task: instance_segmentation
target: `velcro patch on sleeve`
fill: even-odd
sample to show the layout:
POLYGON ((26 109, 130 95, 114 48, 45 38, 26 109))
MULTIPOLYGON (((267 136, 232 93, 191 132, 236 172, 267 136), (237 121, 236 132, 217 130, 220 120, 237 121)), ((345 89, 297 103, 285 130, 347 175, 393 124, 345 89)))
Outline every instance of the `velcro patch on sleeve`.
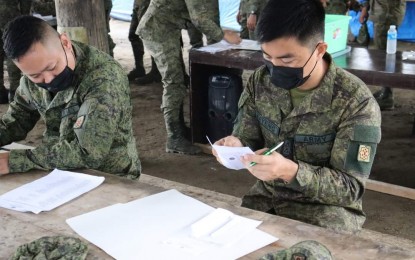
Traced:
POLYGON ((79 116, 74 124, 74 129, 78 129, 82 128, 82 126, 84 122, 85 116, 83 115, 81 116, 79 116))

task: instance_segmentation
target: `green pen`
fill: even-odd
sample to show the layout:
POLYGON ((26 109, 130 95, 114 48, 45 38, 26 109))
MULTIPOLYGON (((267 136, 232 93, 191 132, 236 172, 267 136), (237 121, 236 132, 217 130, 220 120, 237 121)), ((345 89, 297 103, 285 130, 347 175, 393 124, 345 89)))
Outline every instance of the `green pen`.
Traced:
MULTIPOLYGON (((281 142, 272 148, 268 150, 261 154, 264 155, 269 155, 275 151, 279 148, 285 143, 283 142, 281 142)), ((248 165, 251 167, 257 164, 256 162, 252 162, 248 165)))

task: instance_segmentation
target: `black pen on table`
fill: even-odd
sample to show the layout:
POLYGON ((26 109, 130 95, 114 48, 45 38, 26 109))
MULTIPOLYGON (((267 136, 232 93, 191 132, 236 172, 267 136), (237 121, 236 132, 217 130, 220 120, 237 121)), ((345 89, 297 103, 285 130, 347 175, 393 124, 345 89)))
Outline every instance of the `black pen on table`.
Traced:
MULTIPOLYGON (((269 155, 273 152, 277 150, 279 148, 284 144, 284 142, 280 142, 280 143, 268 150, 261 154, 264 155, 269 155)), ((257 164, 256 162, 252 162, 248 165, 251 167, 257 164)))

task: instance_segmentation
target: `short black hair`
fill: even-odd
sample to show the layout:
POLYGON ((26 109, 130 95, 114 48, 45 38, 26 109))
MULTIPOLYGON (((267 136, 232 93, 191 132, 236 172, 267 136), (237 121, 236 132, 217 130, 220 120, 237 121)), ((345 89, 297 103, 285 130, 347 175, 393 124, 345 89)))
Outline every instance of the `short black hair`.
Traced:
POLYGON ((259 19, 256 30, 257 39, 261 43, 269 42, 279 38, 288 37, 294 37, 303 45, 311 47, 315 47, 318 41, 324 40, 324 32, 325 10, 320 0, 269 0, 262 12, 259 19))
POLYGON ((25 16, 20 16, 7 23, 4 30, 2 38, 4 46, 3 46, 6 56, 14 60, 19 58, 25 55, 33 44, 37 42, 43 42, 51 30, 49 29, 53 27, 51 27, 43 20, 39 18, 33 16, 27 15, 23 15, 25 16))

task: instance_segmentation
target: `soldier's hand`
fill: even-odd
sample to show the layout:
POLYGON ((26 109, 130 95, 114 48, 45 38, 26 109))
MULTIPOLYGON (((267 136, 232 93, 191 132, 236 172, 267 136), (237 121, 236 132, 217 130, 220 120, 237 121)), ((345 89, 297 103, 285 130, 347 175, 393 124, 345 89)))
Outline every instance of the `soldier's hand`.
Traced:
POLYGON ((257 15, 255 14, 250 14, 247 20, 247 27, 250 31, 254 31, 256 26, 257 20, 257 15))
POLYGON ((0 153, 0 175, 8 174, 9 172, 9 152, 4 152, 0 153))
POLYGON ((228 43, 235 44, 239 44, 242 40, 239 35, 239 33, 235 31, 225 30, 224 31, 224 40, 228 42, 228 43))
MULTIPOLYGON (((220 146, 241 147, 243 147, 243 145, 241 141, 236 137, 232 136, 228 136, 226 137, 221 139, 215 142, 214 144, 220 146)), ((216 149, 212 149, 212 152, 218 162, 222 164, 215 150, 216 149)))
POLYGON ((288 183, 292 181, 295 177, 298 170, 298 164, 288 159, 287 159, 277 152, 273 152, 272 154, 268 155, 263 155, 261 154, 268 149, 262 149, 255 152, 255 155, 249 155, 249 154, 242 156, 241 160, 247 168, 249 172, 259 179, 263 181, 270 181, 278 179, 288 183), (254 162, 257 164, 250 167, 250 162, 254 162))

